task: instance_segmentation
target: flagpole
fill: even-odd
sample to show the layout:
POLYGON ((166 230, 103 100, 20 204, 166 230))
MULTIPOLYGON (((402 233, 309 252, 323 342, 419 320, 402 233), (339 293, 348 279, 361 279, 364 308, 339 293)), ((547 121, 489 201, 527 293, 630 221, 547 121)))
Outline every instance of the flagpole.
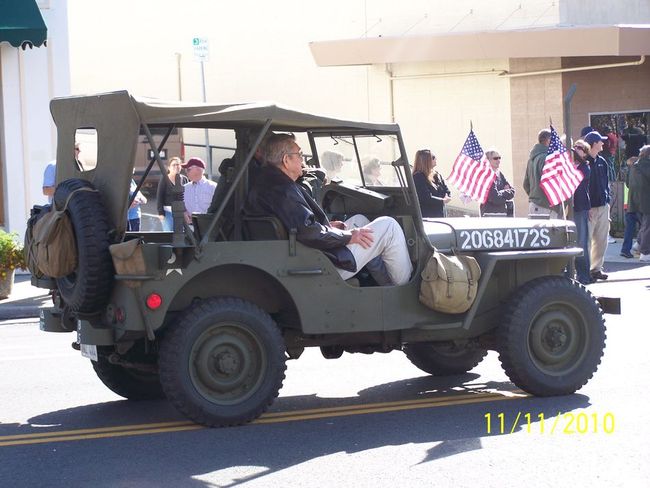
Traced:
MULTIPOLYGON (((576 83, 572 83, 568 90, 568 91, 563 100, 563 114, 564 130, 568 147, 568 151, 572 151, 573 143, 571 133, 571 105, 572 99, 576 91, 577 87, 576 83)), ((575 257, 569 260, 567 268, 568 273, 571 277, 575 276, 575 257)), ((573 207, 573 196, 571 196, 568 201, 571 209, 571 218, 574 218, 573 207)), ((569 232, 568 224, 565 229, 568 243, 569 232)))

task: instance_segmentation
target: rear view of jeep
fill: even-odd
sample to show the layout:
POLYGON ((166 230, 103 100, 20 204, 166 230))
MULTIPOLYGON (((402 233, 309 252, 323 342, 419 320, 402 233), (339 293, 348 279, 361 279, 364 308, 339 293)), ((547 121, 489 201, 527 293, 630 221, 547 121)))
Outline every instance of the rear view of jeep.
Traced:
POLYGON ((41 311, 41 330, 52 332, 76 332, 75 346, 90 362, 99 379, 115 393, 131 400, 166 398, 190 420, 213 427, 246 423, 260 416, 280 393, 288 359, 298 359, 306 347, 318 347, 326 358, 336 359, 344 353, 403 351, 414 365, 432 375, 462 374, 474 368, 490 350, 496 350, 507 375, 519 388, 538 396, 566 395, 577 391, 592 377, 600 362, 606 341, 602 304, 583 286, 566 275, 573 258, 582 251, 575 246, 575 226, 570 221, 509 218, 464 218, 422 219, 400 126, 335 119, 302 112, 271 104, 191 105, 139 99, 123 91, 89 96, 54 99, 50 106, 58 131, 57 186, 52 207, 35 207, 27 229, 33 284, 52 290, 54 306, 41 311), (346 281, 322 251, 302 245, 295 229, 286 228, 274 214, 252 215, 245 211, 246 198, 255 178, 256 152, 270 132, 293 132, 307 157, 303 178, 299 180, 332 220, 344 220, 360 213, 371 220, 384 215, 396 219, 404 233, 413 270, 409 283, 399 286, 384 284, 366 267, 346 281), (209 213, 192 215, 191 224, 186 223, 182 191, 178 188, 172 207, 174 231, 126 232, 129 187, 141 132, 147 135, 153 157, 139 179, 140 186, 154 167, 166 173, 160 154, 168 137, 153 139, 152 132, 169 135, 181 129, 216 129, 229 132, 237 147, 222 172, 209 213), (92 169, 80 168, 70 156, 78 129, 93 128, 97 134, 97 162, 92 169), (54 269, 46 265, 48 247, 74 249, 72 268, 54 269), (56 212, 73 232, 54 246, 43 228, 56 212), (336 153, 338 164, 330 166, 331 155, 336 153))

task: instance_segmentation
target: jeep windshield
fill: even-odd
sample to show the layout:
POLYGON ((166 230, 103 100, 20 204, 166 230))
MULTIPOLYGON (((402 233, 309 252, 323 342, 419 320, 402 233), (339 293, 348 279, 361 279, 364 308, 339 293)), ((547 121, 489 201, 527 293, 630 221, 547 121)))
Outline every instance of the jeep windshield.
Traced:
POLYGON ((368 187, 406 187, 406 178, 403 166, 399 163, 400 157, 399 144, 396 136, 370 134, 346 136, 329 134, 325 135, 318 135, 314 136, 314 141, 320 167, 326 170, 329 181, 368 187))

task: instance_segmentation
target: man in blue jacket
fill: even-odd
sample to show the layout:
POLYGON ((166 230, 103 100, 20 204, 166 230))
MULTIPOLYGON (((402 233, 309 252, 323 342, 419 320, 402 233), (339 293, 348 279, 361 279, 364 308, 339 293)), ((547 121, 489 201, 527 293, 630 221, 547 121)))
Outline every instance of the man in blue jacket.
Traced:
POLYGON ((599 154, 602 150, 606 138, 596 131, 592 131, 585 135, 584 140, 590 147, 588 158, 591 171, 589 182, 589 197, 591 205, 589 212, 589 225, 591 245, 590 250, 591 278, 595 280, 606 280, 609 276, 603 272, 604 257, 607 248, 610 225, 610 198, 608 168, 607 161, 599 154))

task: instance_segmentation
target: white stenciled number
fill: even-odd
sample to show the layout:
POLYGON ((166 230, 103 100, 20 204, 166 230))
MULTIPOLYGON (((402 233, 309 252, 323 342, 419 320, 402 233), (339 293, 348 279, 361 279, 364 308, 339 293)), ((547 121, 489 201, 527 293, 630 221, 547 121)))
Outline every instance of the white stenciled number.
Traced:
POLYGON ((549 245, 550 243, 549 229, 545 228, 540 230, 541 244, 541 245, 545 247, 549 245))
POLYGON ((517 240, 517 246, 520 247, 525 247, 528 234, 528 230, 526 229, 518 229, 516 230, 517 240))
POLYGON ((482 244, 482 237, 481 232, 477 231, 472 231, 471 236, 471 241, 472 247, 476 249, 479 248, 483 247, 482 244))
POLYGON ((460 234, 460 238, 462 239, 466 239, 462 242, 461 247, 463 249, 467 249, 469 248, 470 234, 468 231, 461 231, 460 234))
MULTIPOLYGON (((504 244, 508 247, 510 248, 515 247, 515 244, 513 240, 513 231, 510 229, 508 229, 505 234, 504 240, 504 244)), ((515 230, 515 234, 516 236, 516 232, 515 230)))
POLYGON ((501 230, 495 230, 494 233, 494 245, 499 248, 502 248, 504 244, 503 234, 501 230))
POLYGON ((530 247, 539 247, 539 242, 538 244, 539 238, 539 231, 536 229, 531 229, 530 232, 531 238, 530 247))

